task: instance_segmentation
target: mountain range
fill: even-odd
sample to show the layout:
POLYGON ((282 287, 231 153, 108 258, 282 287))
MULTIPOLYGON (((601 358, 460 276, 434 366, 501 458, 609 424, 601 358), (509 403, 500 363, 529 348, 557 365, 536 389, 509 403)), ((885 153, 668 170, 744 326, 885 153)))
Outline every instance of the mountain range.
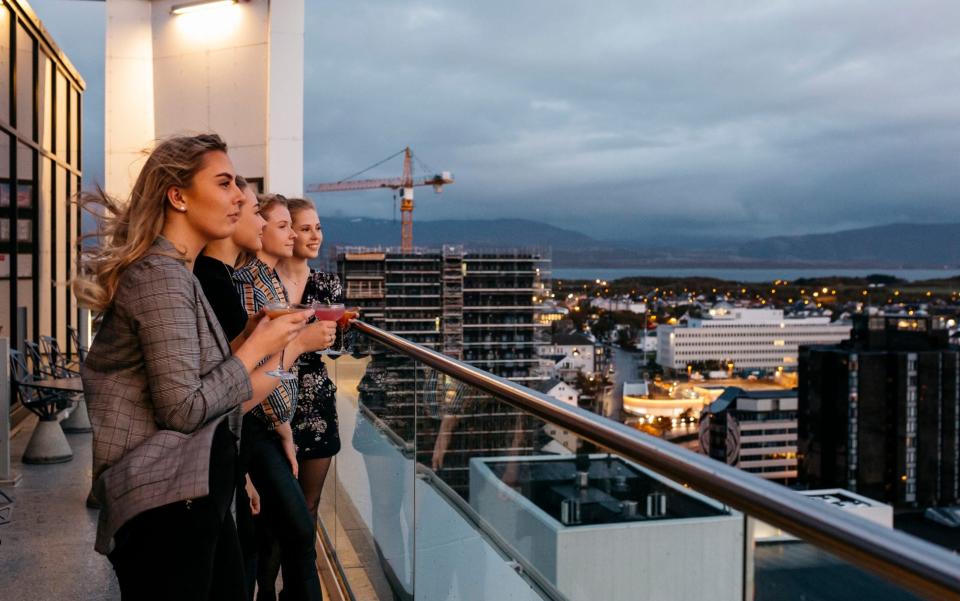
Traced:
MULTIPOLYGON (((414 239, 417 246, 438 247, 444 244, 461 244, 469 248, 532 247, 550 251, 556 267, 633 267, 650 266, 745 267, 751 266, 924 268, 960 265, 960 224, 929 224, 901 223, 827 233, 763 238, 731 244, 706 241, 699 249, 686 242, 649 248, 638 242, 598 240, 583 233, 532 220, 516 219, 493 219, 489 220, 440 220, 415 222, 414 239)), ((342 245, 375 246, 398 246, 400 223, 391 220, 362 218, 326 217, 322 219, 326 248, 342 245)))

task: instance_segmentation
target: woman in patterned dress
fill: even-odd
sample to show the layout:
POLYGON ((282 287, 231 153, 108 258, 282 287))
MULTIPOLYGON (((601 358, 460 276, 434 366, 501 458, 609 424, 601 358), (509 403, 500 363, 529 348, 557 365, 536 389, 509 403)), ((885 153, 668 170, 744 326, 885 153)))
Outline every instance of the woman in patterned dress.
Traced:
MULTIPOLYGON (((335 399, 336 387, 329 377, 321 356, 314 353, 308 353, 300 356, 299 379, 299 398, 292 424, 294 440, 297 447, 297 458, 300 467, 299 481, 312 516, 317 514, 322 489, 332 458, 341 449, 335 399)), ((312 202, 302 199, 287 199, 296 238, 292 257, 279 261, 277 271, 291 298, 304 303, 320 302, 331 303, 343 302, 342 288, 338 276, 309 268, 308 261, 317 257, 323 238, 318 215, 312 202)))

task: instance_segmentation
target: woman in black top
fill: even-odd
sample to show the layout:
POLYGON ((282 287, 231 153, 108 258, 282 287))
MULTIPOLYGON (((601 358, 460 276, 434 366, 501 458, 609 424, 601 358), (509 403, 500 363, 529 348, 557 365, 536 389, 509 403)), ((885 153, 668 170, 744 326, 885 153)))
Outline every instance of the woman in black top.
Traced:
MULTIPOLYGON (((255 320, 249 320, 231 279, 237 257, 244 249, 259 247, 259 237, 265 222, 259 214, 256 196, 243 178, 239 174, 236 178, 237 186, 244 192, 245 200, 240 208, 240 216, 234 236, 211 242, 195 260, 193 271, 232 348, 237 340, 241 340, 248 324, 253 324, 255 320)), ((244 562, 244 577, 248 599, 252 599, 255 584, 257 548, 253 517, 260 511, 260 499, 249 478, 246 467, 241 460, 239 472, 240 481, 236 491, 236 514, 237 530, 244 562)))

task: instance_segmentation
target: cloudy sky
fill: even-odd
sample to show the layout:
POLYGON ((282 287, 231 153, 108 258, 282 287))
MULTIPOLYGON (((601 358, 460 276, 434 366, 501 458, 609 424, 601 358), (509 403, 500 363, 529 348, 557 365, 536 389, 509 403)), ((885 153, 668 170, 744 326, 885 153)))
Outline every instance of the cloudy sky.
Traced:
MULTIPOLYGON (((960 4, 951 0, 899 2, 885 0, 714 2, 528 0, 506 2, 355 0, 335 2, 307 0, 305 154, 307 183, 338 180, 409 145, 432 169, 453 171, 458 181, 439 196, 418 188, 416 219, 518 217, 537 219, 608 239, 729 238, 826 231, 900 221, 960 221, 960 4)), ((88 79, 85 134, 87 173, 100 176, 102 149, 102 3, 71 0, 31 0, 42 20, 88 79)), ((321 213, 391 218, 394 202, 385 190, 323 196, 321 213)), ((402 168, 398 159, 369 175, 397 176, 402 168)))

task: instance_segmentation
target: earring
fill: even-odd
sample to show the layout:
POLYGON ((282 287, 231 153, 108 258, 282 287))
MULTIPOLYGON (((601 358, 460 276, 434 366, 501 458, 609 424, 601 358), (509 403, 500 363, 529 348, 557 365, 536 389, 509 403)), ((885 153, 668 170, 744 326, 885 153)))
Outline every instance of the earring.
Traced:
POLYGON ((177 211, 184 212, 184 214, 187 210, 186 206, 181 206, 177 207, 177 211))

